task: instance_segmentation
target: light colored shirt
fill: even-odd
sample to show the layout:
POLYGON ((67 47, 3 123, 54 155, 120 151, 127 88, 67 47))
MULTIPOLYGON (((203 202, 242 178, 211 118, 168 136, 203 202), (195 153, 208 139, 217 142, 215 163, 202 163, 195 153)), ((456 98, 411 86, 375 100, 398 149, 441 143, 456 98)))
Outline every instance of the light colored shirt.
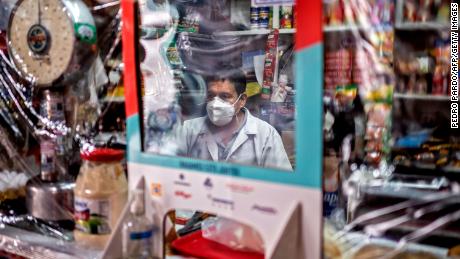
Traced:
POLYGON ((280 136, 273 126, 262 120, 251 115, 249 111, 244 109, 246 121, 242 126, 228 150, 229 150, 224 159, 219 159, 219 148, 216 139, 207 126, 207 117, 201 117, 185 121, 180 131, 181 137, 180 141, 181 147, 180 155, 200 159, 228 162, 249 165, 286 170, 292 171, 292 167, 288 159, 282 140, 280 136))
POLYGON ((246 123, 247 119, 247 114, 245 109, 243 109, 243 113, 244 115, 242 123, 239 125, 238 129, 233 132, 230 141, 226 144, 224 144, 222 140, 218 138, 215 138, 218 148, 218 160, 221 161, 225 161, 235 140, 239 133, 246 123))

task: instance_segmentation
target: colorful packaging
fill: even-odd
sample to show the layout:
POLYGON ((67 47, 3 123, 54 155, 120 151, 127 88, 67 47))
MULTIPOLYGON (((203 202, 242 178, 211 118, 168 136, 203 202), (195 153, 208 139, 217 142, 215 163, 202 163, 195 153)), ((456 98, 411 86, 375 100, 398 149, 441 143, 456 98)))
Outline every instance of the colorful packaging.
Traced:
POLYGON ((259 19, 258 24, 259 22, 259 28, 264 29, 268 29, 269 27, 269 21, 270 7, 266 6, 268 7, 259 7, 259 19))
POLYGON ((293 27, 293 13, 292 6, 281 6, 280 13, 281 11, 280 22, 280 28, 289 29, 293 27))
POLYGON ((251 6, 250 9, 250 25, 251 29, 258 29, 259 27, 259 18, 260 20, 259 13, 259 9, 260 8, 251 6))
POLYGON ((263 76, 263 82, 261 95, 262 99, 266 99, 266 100, 270 99, 272 90, 271 91, 272 85, 275 79, 275 71, 277 64, 277 53, 279 33, 279 29, 274 29, 268 36, 265 51, 265 58, 263 76))

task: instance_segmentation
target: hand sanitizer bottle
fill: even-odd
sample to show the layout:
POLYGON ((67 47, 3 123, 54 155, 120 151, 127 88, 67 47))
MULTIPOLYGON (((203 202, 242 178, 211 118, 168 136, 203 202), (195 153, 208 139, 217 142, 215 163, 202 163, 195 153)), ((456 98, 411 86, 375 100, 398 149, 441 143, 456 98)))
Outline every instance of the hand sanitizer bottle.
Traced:
POLYGON ((150 219, 145 216, 144 197, 144 191, 136 189, 133 194, 134 198, 130 206, 130 214, 123 225, 123 251, 123 259, 149 259, 154 258, 153 253, 153 235, 155 230, 154 225, 150 219))

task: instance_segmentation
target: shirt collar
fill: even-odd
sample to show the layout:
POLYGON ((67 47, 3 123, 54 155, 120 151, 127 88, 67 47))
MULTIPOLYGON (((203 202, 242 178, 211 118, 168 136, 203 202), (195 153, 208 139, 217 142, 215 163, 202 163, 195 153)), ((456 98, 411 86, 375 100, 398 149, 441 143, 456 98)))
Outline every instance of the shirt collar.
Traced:
MULTIPOLYGON (((252 115, 246 107, 243 107, 245 116, 244 117, 244 121, 240 126, 240 127, 235 133, 242 131, 247 134, 252 135, 250 134, 254 135, 257 134, 257 127, 255 123, 256 118, 252 115)), ((210 131, 208 127, 208 123, 210 123, 209 119, 206 117, 204 121, 204 125, 201 129, 200 134, 205 134, 210 133, 210 131)))

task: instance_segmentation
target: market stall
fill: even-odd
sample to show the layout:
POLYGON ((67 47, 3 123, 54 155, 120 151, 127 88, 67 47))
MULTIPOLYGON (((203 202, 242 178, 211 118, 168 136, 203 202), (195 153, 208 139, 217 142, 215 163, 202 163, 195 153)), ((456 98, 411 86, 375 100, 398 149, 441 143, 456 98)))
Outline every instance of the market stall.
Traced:
POLYGON ((324 234, 326 258, 444 258, 457 255, 458 237, 458 142, 459 132, 450 121, 455 112, 450 108, 458 105, 456 89, 451 81, 451 66, 457 65, 455 59, 451 59, 451 48, 456 28, 451 27, 451 18, 455 13, 455 8, 450 1, 328 1, 323 4, 325 56, 324 79, 324 133, 324 215, 326 219, 324 234))
POLYGON ((452 119, 458 108, 458 76, 455 43, 456 4, 442 0, 341 0, 307 1, 277 0, 0 0, 0 257, 13 258, 326 258, 445 258, 460 255, 459 204, 459 132, 452 119))
POLYGON ((121 57, 121 15, 119 3, 103 1, 8 0, 0 2, 0 104, 1 108, 0 217, 0 254, 6 258, 69 258, 73 257, 96 258, 102 256, 102 251, 127 199, 127 183, 124 167, 124 152, 126 144, 124 139, 125 119, 121 57), (88 243, 95 233, 99 233, 99 239, 88 243), (102 208, 104 201, 110 202, 108 211, 102 208), (98 220, 89 219, 98 213, 98 220), (96 206, 100 207, 98 212, 92 211, 96 206))

